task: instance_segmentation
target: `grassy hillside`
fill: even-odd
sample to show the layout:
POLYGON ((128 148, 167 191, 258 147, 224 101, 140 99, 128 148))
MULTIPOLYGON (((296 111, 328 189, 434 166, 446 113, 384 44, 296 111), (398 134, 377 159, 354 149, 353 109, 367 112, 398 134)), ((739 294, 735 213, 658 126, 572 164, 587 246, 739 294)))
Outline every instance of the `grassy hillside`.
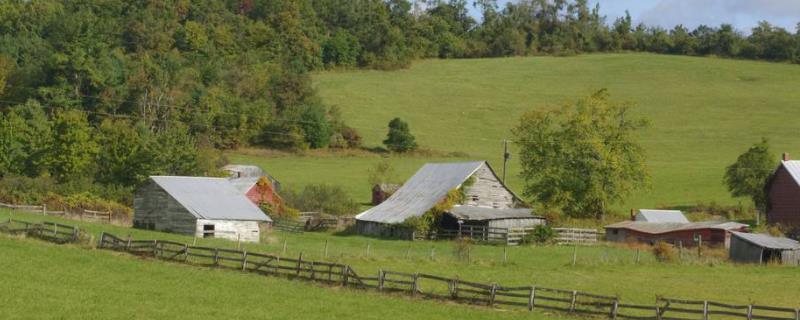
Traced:
MULTIPOLYGON (((384 137, 388 121, 396 115, 407 120, 422 147, 442 152, 462 152, 468 155, 444 159, 440 157, 390 158, 402 179, 408 177, 425 161, 468 159, 488 159, 498 170, 501 166, 502 139, 511 138, 509 130, 524 111, 560 103, 602 88, 608 88, 614 99, 636 102, 639 106, 635 113, 651 120, 652 126, 641 137, 652 173, 653 189, 638 192, 619 208, 686 205, 701 202, 737 203, 728 194, 722 184, 723 167, 735 160, 736 156, 762 137, 770 138, 776 154, 786 151, 800 155, 800 140, 793 138, 797 131, 800 72, 800 66, 787 64, 643 54, 597 54, 571 57, 540 57, 462 60, 432 60, 415 63, 410 69, 389 72, 375 71, 330 72, 315 75, 315 86, 326 102, 341 107, 346 121, 361 132, 368 146, 377 146, 384 137)), ((289 187, 297 187, 313 182, 342 184, 361 202, 369 198, 365 170, 380 159, 376 156, 338 156, 272 157, 232 154, 233 161, 258 163, 289 187)), ((519 190, 521 182, 516 175, 518 165, 512 160, 509 184, 519 190)))
MULTIPOLYGON (((636 263, 636 251, 630 248, 609 246, 581 247, 577 249, 577 265, 571 265, 574 248, 566 246, 533 247, 529 246, 509 247, 507 263, 503 263, 503 246, 472 246, 469 263, 455 258, 452 243, 423 241, 416 242, 381 240, 357 236, 341 236, 325 233, 296 234, 270 231, 262 244, 249 244, 244 247, 250 252, 264 252, 296 258, 301 251, 305 259, 336 261, 351 265, 361 276, 375 276, 379 269, 407 272, 422 272, 486 283, 495 282, 509 286, 534 285, 620 296, 623 301, 638 303, 653 303, 656 295, 689 299, 706 299, 738 304, 754 303, 782 306, 800 306, 800 269, 795 267, 735 265, 720 260, 724 252, 705 252, 706 258, 694 258, 695 250, 687 250, 681 263, 658 263, 648 251, 641 251, 640 262, 636 263), (324 258, 324 247, 327 239, 329 247, 329 256, 324 258), (430 259, 431 248, 435 248, 434 259, 430 259), (284 242, 288 243, 286 253, 282 253, 284 242), (371 250, 367 256, 367 245, 371 250)), ((136 239, 169 239, 186 243, 192 243, 191 237, 46 217, 46 219, 76 225, 96 236, 103 230, 120 236, 132 235, 136 239)), ((64 273, 68 271, 56 253, 51 258, 35 256, 34 263, 64 273)), ((23 262, 23 258, 3 253, 8 250, 4 243, 0 243, 0 255, 11 258, 0 260, 0 270, 7 264, 15 265, 23 262)), ((198 245, 234 247, 234 242, 216 239, 198 239, 198 245)), ((14 217, 38 222, 42 216, 14 213, 14 217)), ((0 271, 0 277, 11 280, 13 272, 0 271)), ((273 300, 275 294, 265 290, 263 300, 273 300)), ((0 220, 6 219, 10 213, 6 211, 0 211, 0 220)), ((258 283, 284 282, 276 280, 252 280, 258 283)), ((112 267, 92 268, 87 270, 117 270, 112 267)), ((202 280, 207 286, 217 289, 212 281, 202 280)), ((136 289, 144 292, 156 290, 150 287, 136 289)), ((305 286, 297 283, 296 291, 301 292, 305 286)), ((147 271, 155 273, 154 277, 159 278, 162 271, 147 271)), ((247 276, 236 275, 229 277, 251 279, 247 276)), ((81 255, 105 255, 93 252, 81 255)), ((331 297, 329 303, 341 303, 331 297)), ((280 287, 295 291, 281 283, 280 287)), ((350 299, 349 293, 340 299, 350 299)), ((234 290, 220 287, 219 290, 234 290)), ((172 273, 163 276, 169 278, 172 273)), ((322 296, 327 294, 314 292, 322 296)))

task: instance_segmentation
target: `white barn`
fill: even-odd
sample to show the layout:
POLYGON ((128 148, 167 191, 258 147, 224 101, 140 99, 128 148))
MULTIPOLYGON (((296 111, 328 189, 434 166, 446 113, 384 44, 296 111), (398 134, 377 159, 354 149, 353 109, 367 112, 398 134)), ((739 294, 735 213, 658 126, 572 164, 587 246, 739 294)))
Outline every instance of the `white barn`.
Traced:
POLYGON ((247 242, 259 242, 262 227, 273 221, 231 183, 225 178, 163 176, 152 176, 147 183, 137 189, 134 200, 134 227, 144 229, 206 237, 222 238, 247 242))

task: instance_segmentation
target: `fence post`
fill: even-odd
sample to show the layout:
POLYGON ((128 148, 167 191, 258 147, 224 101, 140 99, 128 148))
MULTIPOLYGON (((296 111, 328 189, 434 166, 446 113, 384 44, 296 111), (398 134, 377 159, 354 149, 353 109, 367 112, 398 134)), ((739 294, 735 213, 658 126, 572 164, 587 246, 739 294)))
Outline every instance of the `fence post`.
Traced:
POLYGON ((408 260, 410 256, 411 247, 410 243, 406 251, 405 259, 408 260))
POLYGON ((752 315, 753 309, 752 305, 748 305, 747 310, 747 320, 752 320, 752 315))
POLYGON ((247 251, 244 251, 242 254, 242 271, 247 271, 247 262, 248 256, 247 251))
POLYGON ((796 320, 800 320, 800 308, 796 308, 798 309, 795 309, 795 318, 796 320))
POLYGON ((153 247, 152 252, 153 256, 157 258, 158 256, 158 240, 153 240, 153 247))
POLYGON ((453 299, 458 299, 458 279, 456 278, 451 281, 451 285, 449 289, 450 289, 450 294, 453 299))
POLYGON ((42 215, 45 216, 47 215, 47 209, 46 204, 43 203, 42 206, 42 215))
POLYGON ((311 280, 315 280, 315 273, 314 262, 313 259, 310 263, 310 268, 311 274, 310 276, 311 280))
POLYGON ((611 317, 612 320, 618 319, 617 318, 617 316, 619 304, 619 300, 617 299, 615 299, 612 306, 611 317))
POLYGON ((189 254, 189 246, 185 244, 184 247, 183 251, 184 253, 184 257, 183 261, 184 263, 188 260, 189 254))
POLYGON ((369 240, 367 243, 366 253, 366 257, 369 257, 370 253, 371 246, 371 242, 369 240))
POLYGON ((383 290, 384 286, 384 281, 385 275, 382 269, 379 269, 378 280, 378 290, 381 291, 383 290))
POLYGON ((572 296, 570 306, 570 312, 574 312, 576 304, 577 295, 577 291, 575 290, 573 291, 572 292, 572 296))
POLYGON ((659 306, 656 303, 655 309, 656 315, 656 319, 658 320, 662 320, 662 318, 659 306))
POLYGON ((432 246, 431 249, 430 254, 430 258, 432 261, 435 260, 435 247, 432 246))
POLYGON ((297 276, 299 276, 301 271, 302 255, 304 254, 301 252, 300 251, 296 267, 296 272, 297 276))
POLYGON ((327 259, 328 257, 328 246, 329 242, 327 238, 325 241, 324 252, 324 258, 327 259))
POLYGON ((98 243, 98 247, 102 249, 103 247, 104 249, 104 241, 105 233, 103 230, 100 235, 99 241, 98 243))
POLYGON ((504 246, 503 249, 503 263, 506 264, 507 262, 507 246, 504 246))
POLYGON ((129 251, 130 250, 131 242, 131 236, 132 235, 128 234, 127 241, 125 249, 125 251, 129 251))
POLYGON ((418 288, 418 273, 414 273, 413 277, 412 288, 412 296, 415 296, 417 292, 418 288))
POLYGON ((703 318, 704 320, 708 320, 708 301, 704 301, 703 304, 703 318))
POLYGON ((220 249, 216 248, 214 250, 214 263, 216 267, 219 263, 219 250, 220 249))
POLYGON ((535 286, 531 286, 528 304, 528 308, 530 312, 531 311, 534 309, 535 305, 535 296, 536 288, 535 286))
POLYGON ((241 247, 241 234, 237 232, 237 249, 238 251, 241 247))
POLYGON ((282 251, 282 255, 285 255, 286 253, 287 245, 287 241, 285 238, 283 245, 282 251))
POLYGON ((573 256, 572 265, 573 266, 575 266, 577 261, 577 242, 574 246, 573 256))
POLYGON ((636 263, 638 264, 640 261, 640 249, 637 249, 636 252, 636 263))
POLYGON ((491 288, 490 290, 490 294, 489 305, 492 306, 494 305, 495 298, 496 296, 497 284, 495 283, 493 283, 491 288))
POLYGON ((342 269, 342 285, 346 287, 349 281, 348 277, 349 273, 349 266, 343 266, 342 269))

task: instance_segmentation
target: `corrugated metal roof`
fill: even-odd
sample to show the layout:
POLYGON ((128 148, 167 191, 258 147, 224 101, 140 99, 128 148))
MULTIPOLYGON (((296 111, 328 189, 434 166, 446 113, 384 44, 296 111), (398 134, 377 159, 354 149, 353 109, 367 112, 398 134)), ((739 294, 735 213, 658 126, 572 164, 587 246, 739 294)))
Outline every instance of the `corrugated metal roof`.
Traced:
POLYGON ((261 177, 246 177, 242 178, 232 178, 228 180, 240 193, 246 194, 251 188, 257 184, 261 177))
POLYGON ((381 204, 361 213, 355 217, 359 220, 386 223, 400 223, 411 217, 422 215, 445 197, 449 191, 457 188, 482 166, 486 164, 484 160, 477 162, 445 163, 427 163, 399 189, 381 204))
POLYGON ((149 178, 158 185, 196 217, 200 219, 233 220, 272 221, 269 217, 239 191, 226 178, 192 177, 164 176, 152 176, 149 178))
POLYGON ((638 214, 636 216, 636 221, 657 222, 689 223, 689 221, 680 210, 664 210, 644 209, 640 209, 638 214))
POLYGON ((800 242, 787 238, 774 237, 769 235, 763 234, 746 233, 738 232, 733 232, 733 235, 743 240, 758 246, 765 248, 772 249, 795 250, 800 250, 800 242))
POLYGON ((233 177, 238 177, 242 178, 247 177, 259 177, 267 175, 260 167, 253 165, 230 164, 223 167, 222 170, 228 171, 232 173, 236 173, 238 175, 233 175, 233 177))
POLYGON ((787 161, 782 161, 781 164, 786 168, 789 173, 793 178, 798 185, 800 185, 800 161, 798 160, 791 160, 787 161))
POLYGON ((532 209, 526 208, 505 209, 485 207, 468 206, 458 205, 460 206, 455 206, 447 212, 458 219, 478 221, 488 220, 503 219, 526 218, 542 218, 540 217, 536 217, 532 215, 532 209))
POLYGON ((748 225, 735 222, 706 221, 702 222, 678 223, 659 223, 639 221, 624 221, 606 226, 604 227, 607 229, 627 229, 650 234, 659 234, 677 231, 683 231, 705 229, 736 230, 749 226, 748 225))

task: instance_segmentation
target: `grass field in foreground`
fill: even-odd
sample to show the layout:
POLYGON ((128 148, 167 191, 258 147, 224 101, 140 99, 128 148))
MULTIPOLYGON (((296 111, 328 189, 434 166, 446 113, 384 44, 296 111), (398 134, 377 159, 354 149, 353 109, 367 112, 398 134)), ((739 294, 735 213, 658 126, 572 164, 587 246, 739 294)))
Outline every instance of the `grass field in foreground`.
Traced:
MULTIPOLYGON (((510 130, 524 111, 571 100, 601 88, 608 88, 614 100, 635 102, 639 106, 635 113, 651 120, 651 127, 639 138, 646 150, 653 179, 653 190, 637 192, 619 208, 690 205, 699 202, 735 203, 722 184, 723 168, 762 137, 769 138, 777 157, 781 152, 800 153, 800 140, 793 139, 798 129, 800 92, 800 65, 722 59, 644 54, 594 54, 569 57, 541 57, 419 61, 406 70, 327 72, 314 75, 315 86, 326 103, 340 106, 347 123, 360 131, 367 146, 378 146, 385 137, 387 121, 396 116, 408 121, 421 146, 446 153, 459 152, 468 153, 467 157, 444 158, 438 157, 390 158, 401 179, 407 179, 424 161, 487 159, 499 170, 502 166, 502 139, 510 138, 510 130)), ((360 202, 368 201, 367 169, 379 161, 381 156, 292 156, 272 157, 234 153, 229 155, 234 162, 257 163, 291 189, 311 183, 341 184, 360 202)), ((512 157, 508 183, 520 192, 517 157, 512 157)))
POLYGON ((294 281, 228 270, 218 270, 138 258, 108 251, 90 250, 70 245, 62 246, 31 239, 14 238, 0 233, 0 284, 0 318, 5 319, 456 319, 553 319, 558 318, 537 312, 519 311, 497 311, 484 308, 382 295, 377 293, 332 287, 324 287, 301 281, 294 281))
MULTIPOLYGON (((657 295, 676 298, 710 300, 735 304, 757 303, 767 305, 800 307, 800 267, 736 265, 714 258, 697 259, 691 257, 696 251, 687 251, 684 263, 658 263, 648 251, 641 252, 640 263, 635 262, 636 251, 628 248, 602 245, 576 248, 578 257, 576 266, 571 265, 574 247, 564 246, 523 246, 507 248, 508 262, 503 264, 503 246, 474 245, 471 250, 469 263, 454 258, 452 242, 437 242, 423 241, 413 242, 372 239, 358 236, 339 236, 327 233, 310 233, 296 234, 270 231, 263 244, 248 244, 243 247, 249 251, 277 254, 295 258, 302 251, 304 259, 333 261, 351 265, 359 275, 375 276, 379 269, 406 272, 421 272, 485 283, 495 282, 508 286, 533 285, 619 296, 625 302, 653 304, 657 295), (327 259, 323 256, 326 239, 329 246, 327 259), (434 260, 430 259, 431 247, 435 248, 434 260), (282 253, 284 240, 287 244, 286 254, 282 253), (370 255, 365 252, 370 245, 370 255)), ((192 237, 24 214, 14 212, 14 217, 32 221, 47 219, 80 226, 96 237, 102 230, 124 237, 131 233, 134 239, 169 239, 191 244, 192 237)), ((236 243, 217 239, 198 239, 198 245, 235 247, 236 243)), ((0 211, 0 220, 8 219, 9 211, 0 211)))

